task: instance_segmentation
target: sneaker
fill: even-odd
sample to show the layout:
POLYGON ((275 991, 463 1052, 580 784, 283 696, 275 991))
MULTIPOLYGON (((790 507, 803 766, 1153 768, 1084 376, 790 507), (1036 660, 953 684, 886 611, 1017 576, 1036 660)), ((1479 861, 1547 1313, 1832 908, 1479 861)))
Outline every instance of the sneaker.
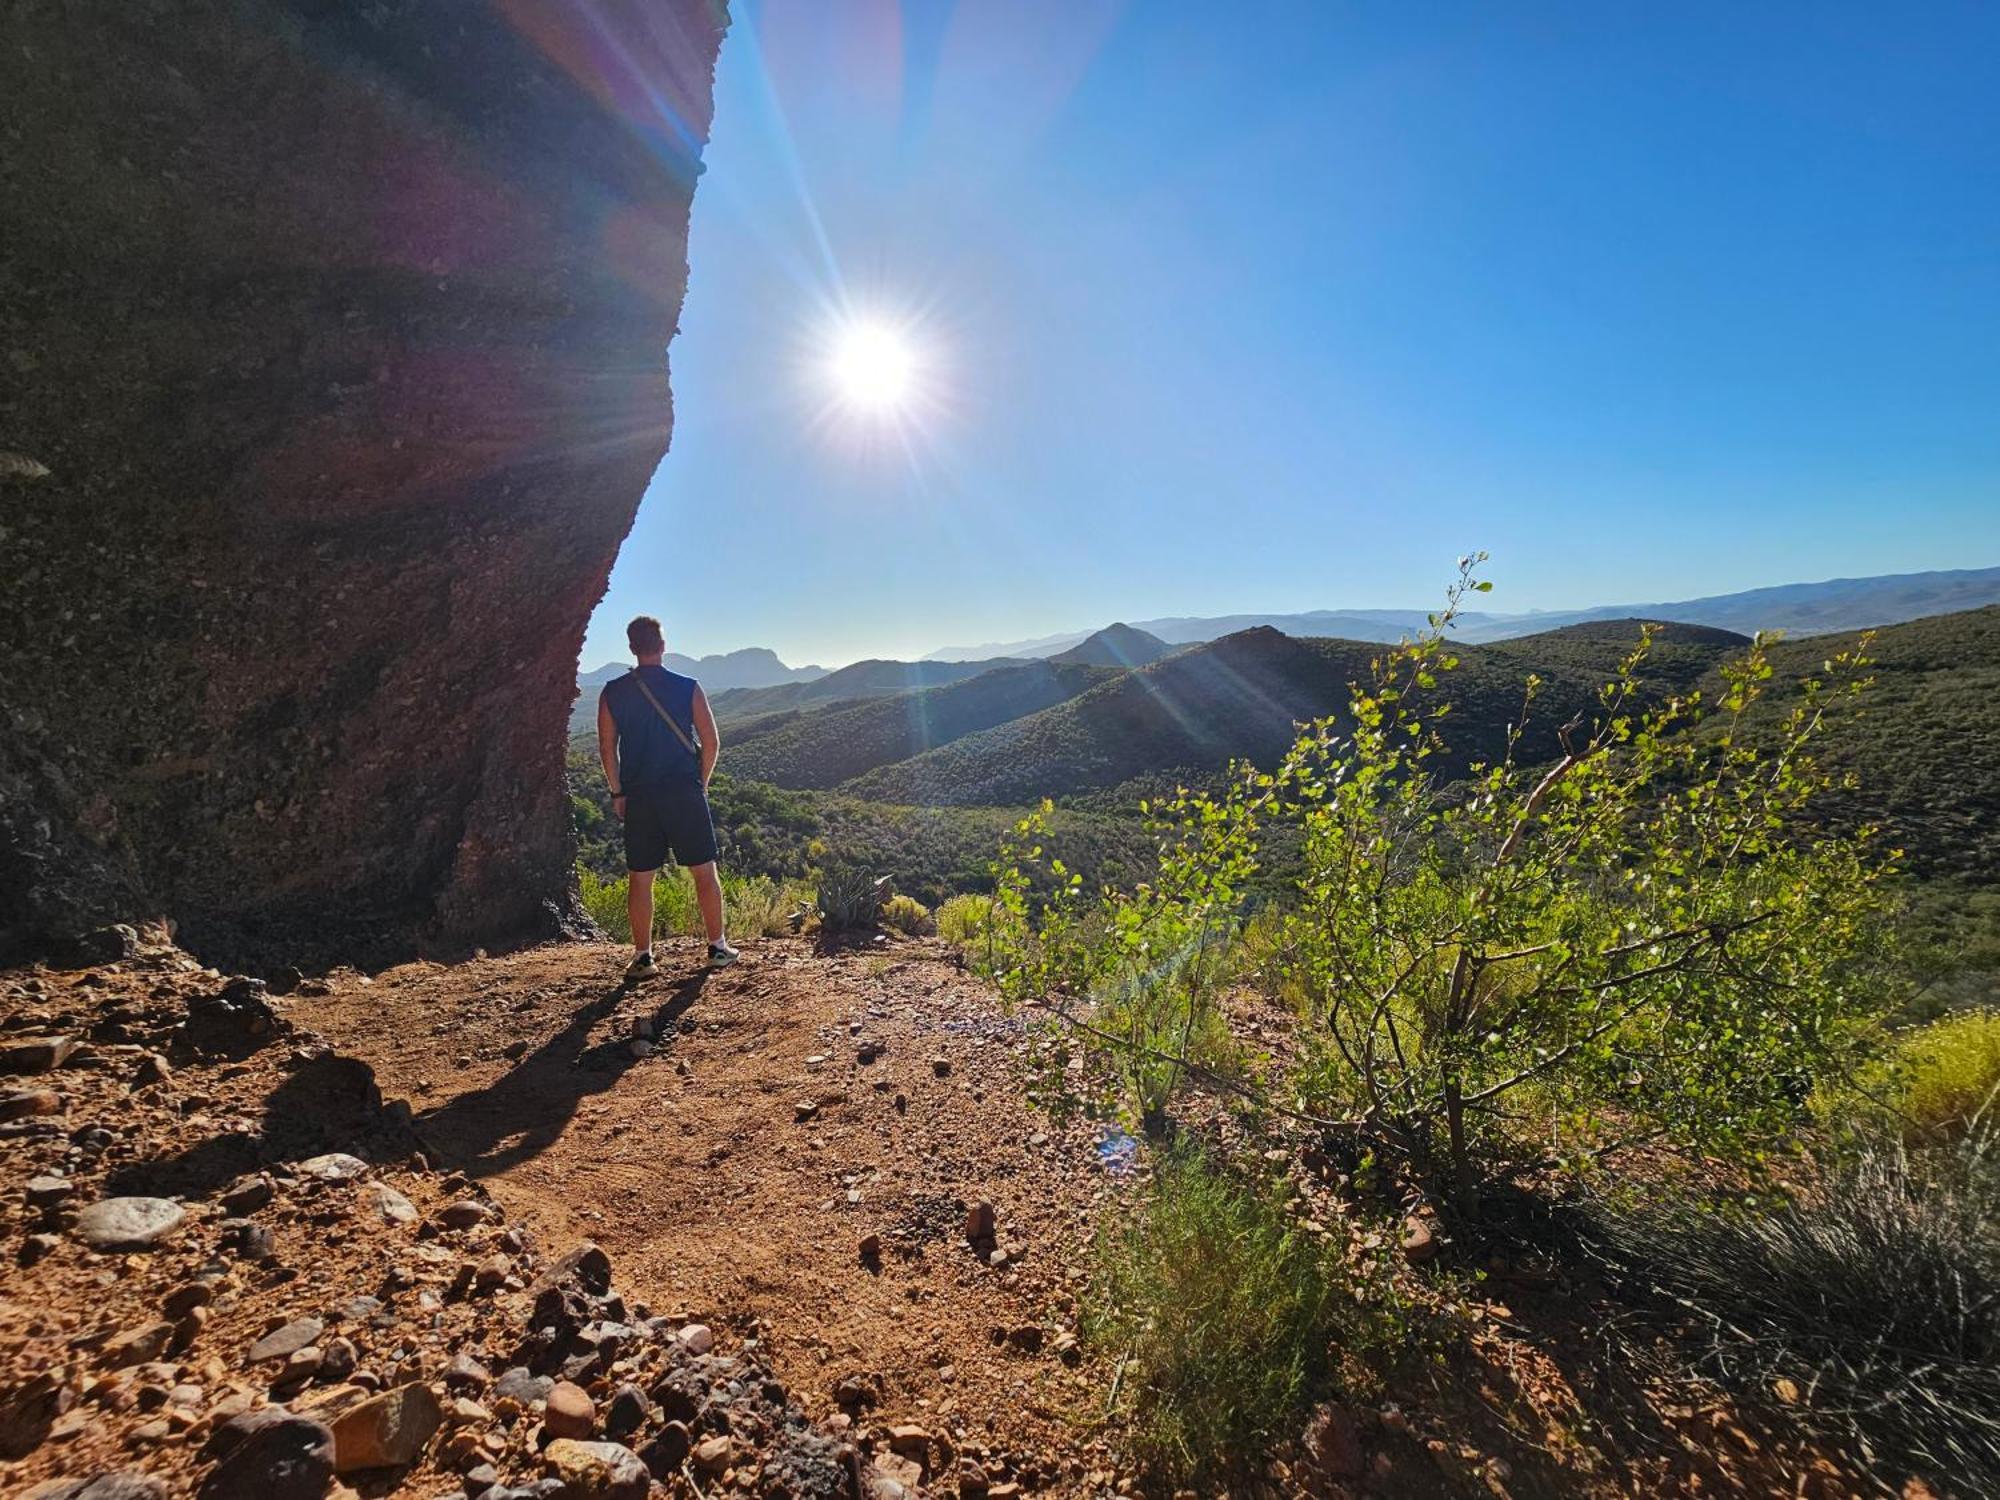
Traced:
POLYGON ((740 956, 740 952, 725 940, 708 944, 708 963, 710 967, 725 967, 737 961, 740 956))
POLYGON ((652 951, 648 950, 637 955, 627 967, 624 977, 626 982, 631 983, 653 978, 659 970, 652 951))

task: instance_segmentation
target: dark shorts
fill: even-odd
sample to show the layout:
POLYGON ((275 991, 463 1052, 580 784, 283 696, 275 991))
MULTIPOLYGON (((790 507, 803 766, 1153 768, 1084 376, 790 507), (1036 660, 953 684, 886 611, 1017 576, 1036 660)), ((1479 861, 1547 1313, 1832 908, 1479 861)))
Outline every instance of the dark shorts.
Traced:
POLYGON ((669 854, 684 868, 715 861, 717 848, 707 796, 699 781, 689 779, 647 788, 631 788, 627 794, 624 837, 628 871, 645 872, 660 869, 669 854))

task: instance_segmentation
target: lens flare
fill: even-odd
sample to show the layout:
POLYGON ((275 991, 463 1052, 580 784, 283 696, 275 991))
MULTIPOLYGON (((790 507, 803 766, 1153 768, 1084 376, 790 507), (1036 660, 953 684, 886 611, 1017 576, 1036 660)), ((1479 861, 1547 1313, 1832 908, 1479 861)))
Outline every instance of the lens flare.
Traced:
POLYGON ((907 410, 917 392, 921 364, 915 350, 903 332, 883 322, 856 319, 837 330, 825 370, 834 394, 843 406, 858 414, 877 417, 893 416, 907 410))

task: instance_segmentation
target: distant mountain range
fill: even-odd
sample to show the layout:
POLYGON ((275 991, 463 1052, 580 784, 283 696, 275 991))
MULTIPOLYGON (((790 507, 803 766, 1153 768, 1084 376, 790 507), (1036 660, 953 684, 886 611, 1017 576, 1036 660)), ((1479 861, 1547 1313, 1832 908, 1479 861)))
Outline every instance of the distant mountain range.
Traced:
MULTIPOLYGON (((828 675, 827 670, 816 665, 792 669, 768 648, 752 647, 695 659, 676 653, 666 653, 662 664, 672 671, 697 678, 712 695, 734 690, 809 683, 828 675)), ((578 697, 571 711, 569 730, 572 735, 594 724, 599 686, 631 670, 630 664, 618 661, 579 673, 578 697)))
MULTIPOLYGON (((2000 602, 2000 566, 1798 583, 1681 601, 1608 605, 1576 610, 1509 614, 1469 611, 1459 617, 1458 637, 1471 643, 1509 639, 1593 620, 1641 618, 1711 626, 1745 634, 1773 630, 1803 635, 1876 627, 2000 602)), ((1390 643, 1424 627, 1428 611, 1420 609, 1361 609, 1145 620, 1129 627, 1171 645, 1197 644, 1258 627, 1270 627, 1295 638, 1319 637, 1390 643)), ((968 647, 947 647, 932 653, 929 660, 954 661, 1000 657, 1028 658, 1054 656, 1086 641, 1090 632, 1074 632, 1024 641, 968 647)))

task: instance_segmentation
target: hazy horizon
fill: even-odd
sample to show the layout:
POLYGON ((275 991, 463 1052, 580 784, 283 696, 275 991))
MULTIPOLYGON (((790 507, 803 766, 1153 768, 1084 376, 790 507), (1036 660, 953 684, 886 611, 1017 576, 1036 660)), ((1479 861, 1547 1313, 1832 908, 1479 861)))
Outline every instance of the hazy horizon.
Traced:
POLYGON ((722 54, 709 168, 694 201, 689 296, 671 358, 678 427, 592 625, 583 660, 617 659, 629 615, 655 612, 688 655, 763 644, 792 664, 906 656, 1161 616, 1424 606, 1441 592, 1458 551, 1489 548, 1497 612, 1697 597, 1805 579, 1924 571, 2000 555, 2000 344, 2000 194, 2000 98, 1984 78, 2000 11, 1828 5, 1616 14, 1576 2, 1525 15, 1460 4, 1357 10, 1296 3, 1245 16, 1200 4, 966 4, 741 2, 722 54), (892 398, 827 385, 829 351, 852 364, 841 329, 891 329, 892 398))

